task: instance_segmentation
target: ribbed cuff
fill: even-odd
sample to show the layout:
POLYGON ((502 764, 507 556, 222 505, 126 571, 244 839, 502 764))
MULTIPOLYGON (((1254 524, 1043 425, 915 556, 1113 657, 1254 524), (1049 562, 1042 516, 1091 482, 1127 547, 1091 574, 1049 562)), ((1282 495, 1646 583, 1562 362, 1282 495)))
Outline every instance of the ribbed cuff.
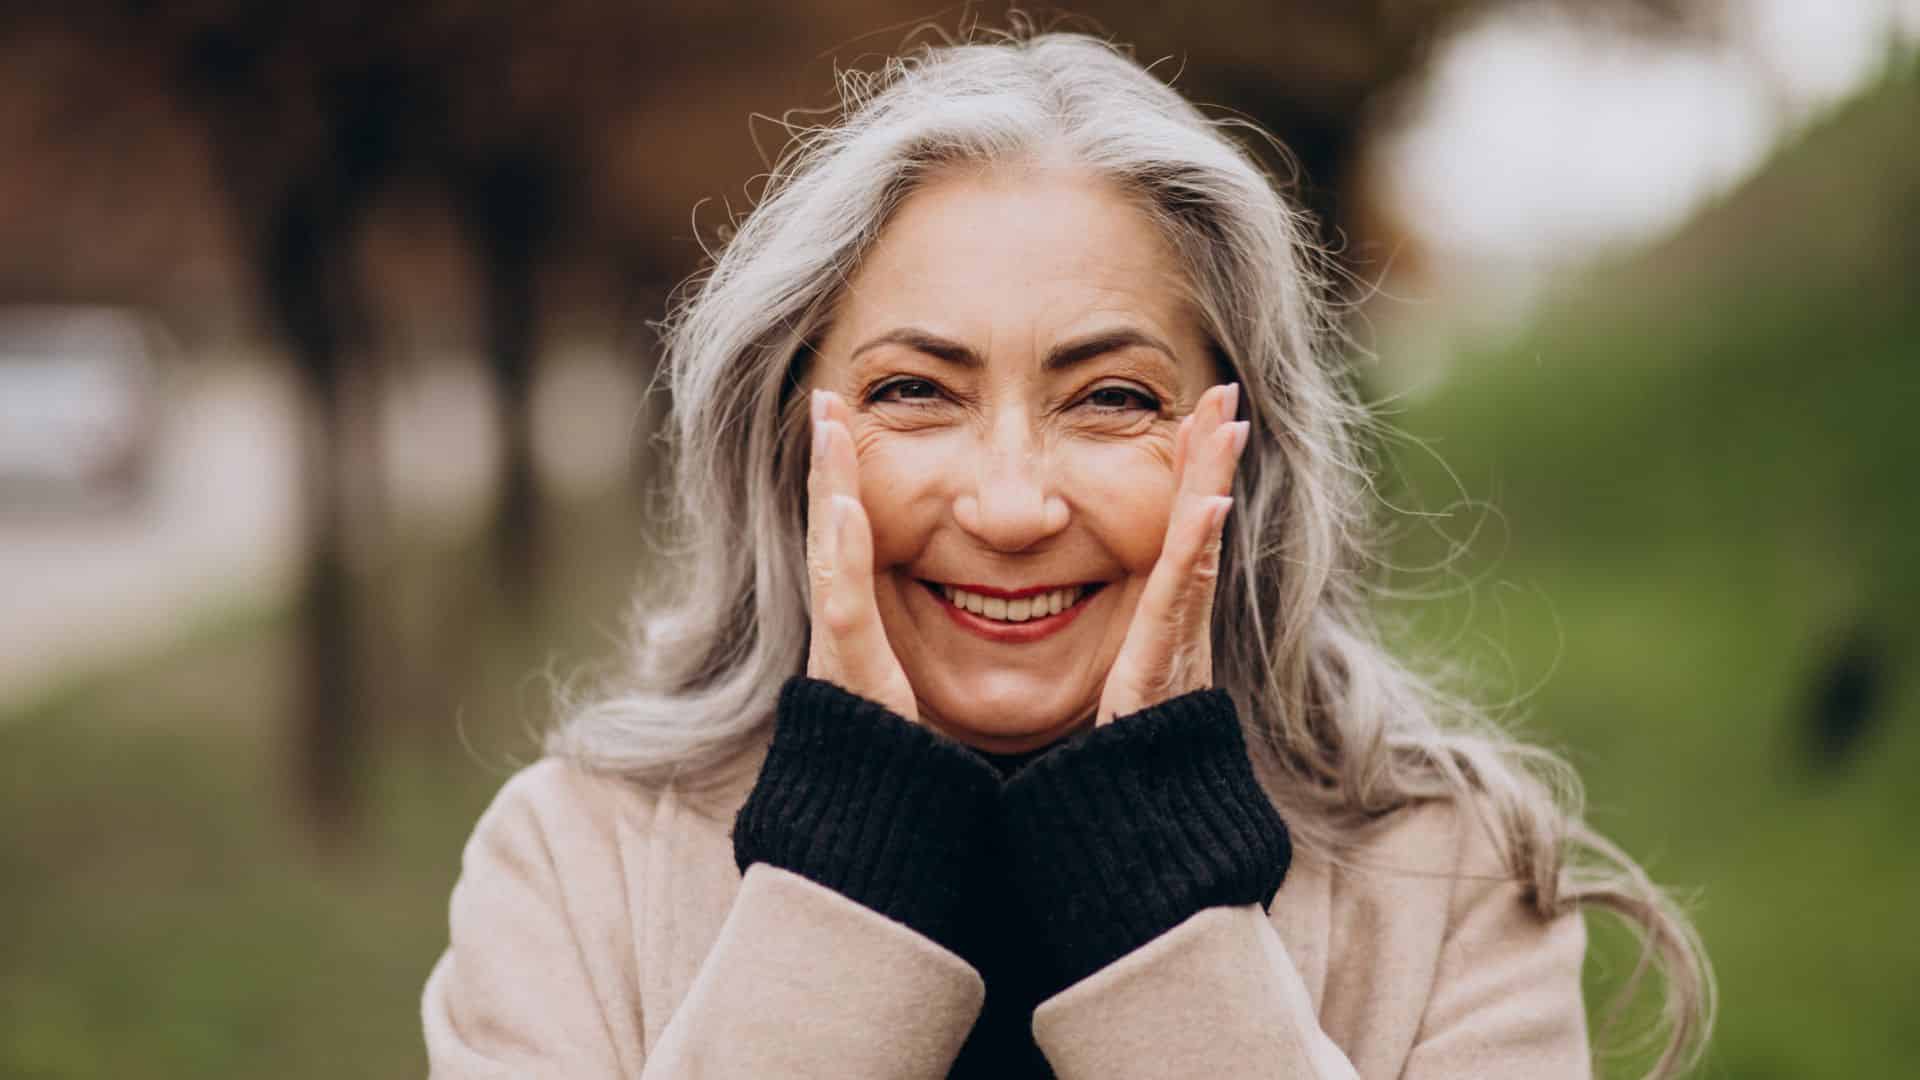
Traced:
POLYGON ((1075 737, 1020 770, 1003 788, 1002 808, 1015 881, 1045 934, 1057 967, 1055 990, 1062 989, 1122 957, 1206 907, 1271 903, 1291 860, 1291 844, 1286 826, 1253 775, 1232 699, 1221 689, 1184 694, 1075 737))
POLYGON ((956 946, 961 894, 969 876, 978 873, 982 844, 992 826, 1000 782, 995 772, 968 748, 829 682, 796 676, 781 687, 772 742, 759 778, 736 818, 733 835, 736 862, 743 872, 752 862, 764 862, 796 872, 914 929, 951 950, 956 946))

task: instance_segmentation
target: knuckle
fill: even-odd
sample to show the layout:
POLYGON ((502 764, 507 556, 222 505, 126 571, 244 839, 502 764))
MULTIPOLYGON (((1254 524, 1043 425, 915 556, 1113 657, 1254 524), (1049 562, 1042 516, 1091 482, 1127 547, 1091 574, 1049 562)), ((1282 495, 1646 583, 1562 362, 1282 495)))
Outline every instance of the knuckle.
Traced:
POLYGON ((828 596, 821 607, 822 620, 828 629, 835 634, 843 636, 850 634, 858 625, 858 608, 848 597, 837 595, 828 596))

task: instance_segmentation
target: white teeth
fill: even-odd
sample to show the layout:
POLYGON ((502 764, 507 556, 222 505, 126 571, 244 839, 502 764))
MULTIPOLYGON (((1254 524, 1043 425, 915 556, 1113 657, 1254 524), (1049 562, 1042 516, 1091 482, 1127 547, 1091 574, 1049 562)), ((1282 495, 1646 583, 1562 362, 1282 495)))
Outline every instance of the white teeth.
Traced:
POLYGON ((940 586, 949 604, 994 620, 1017 623, 1058 613, 1076 603, 1083 593, 1081 587, 1069 587, 1014 600, 983 596, 950 586, 940 586))

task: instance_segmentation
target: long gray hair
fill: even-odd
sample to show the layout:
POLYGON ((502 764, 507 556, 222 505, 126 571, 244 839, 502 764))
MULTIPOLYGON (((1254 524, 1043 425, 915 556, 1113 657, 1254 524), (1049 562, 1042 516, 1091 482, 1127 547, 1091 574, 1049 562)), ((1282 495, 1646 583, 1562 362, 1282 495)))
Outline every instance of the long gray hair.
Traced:
POLYGON ((1474 810, 1543 917, 1591 903, 1623 917, 1665 977, 1668 1042, 1652 1076, 1671 1076, 1697 1060, 1712 1022, 1714 988, 1704 952, 1689 920, 1628 856, 1585 825, 1572 771, 1546 751, 1517 743, 1470 702, 1400 662, 1385 645, 1367 608, 1375 500, 1360 440, 1374 422, 1347 380, 1323 305, 1324 281, 1306 223, 1234 135, 1247 125, 1212 120, 1122 52, 1093 38, 1055 33, 925 48, 873 72, 842 75, 843 109, 834 123, 797 129, 759 199, 706 271, 680 294, 665 325, 676 546, 636 613, 632 665, 619 688, 573 704, 549 738, 549 751, 646 782, 700 785, 765 737, 779 684, 804 670, 809 631, 804 553, 805 423, 800 383, 813 339, 844 282, 901 200, 929 175, 958 161, 1065 160, 1113 180, 1137 197, 1171 240, 1220 362, 1240 384, 1252 436, 1237 473, 1214 618, 1215 678, 1239 706, 1250 751, 1301 847, 1336 861, 1389 812, 1430 800, 1453 800, 1474 810))

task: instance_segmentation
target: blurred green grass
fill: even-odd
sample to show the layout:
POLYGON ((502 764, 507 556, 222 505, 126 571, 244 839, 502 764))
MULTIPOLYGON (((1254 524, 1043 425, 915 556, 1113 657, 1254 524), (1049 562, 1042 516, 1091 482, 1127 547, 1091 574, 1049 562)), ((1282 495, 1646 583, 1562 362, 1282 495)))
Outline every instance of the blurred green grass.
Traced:
POLYGON ((216 612, 182 645, 135 668, 95 677, 0 719, 0 917, 10 929, 0 956, 0 1077, 396 1076, 425 1074, 417 1001, 425 976, 446 940, 446 903, 466 835, 501 781, 539 753, 533 732, 549 716, 550 674, 563 677, 614 656, 619 623, 643 555, 643 525, 628 506, 573 506, 554 522, 553 568, 531 623, 518 623, 489 584, 483 551, 467 544, 411 541, 360 580, 366 751, 358 771, 359 829, 345 844, 303 827, 289 737, 295 627, 281 612, 216 612))
MULTIPOLYGON (((1920 317, 1909 295, 1920 264, 1920 142, 1909 135, 1920 83, 1907 77, 1810 132, 1757 179, 1667 244, 1593 276, 1517 341, 1469 352, 1439 393, 1390 417, 1413 441, 1392 445, 1399 506, 1455 509, 1446 519, 1402 518, 1392 558, 1401 566, 1446 565, 1450 577, 1411 573, 1399 585, 1436 595, 1394 602, 1409 648, 1479 668, 1510 722, 1569 755, 1587 780, 1592 820, 1689 896, 1720 974, 1724 1012, 1707 1076, 1901 1076, 1920 1052, 1920 940, 1901 922, 1920 890, 1912 826, 1920 821, 1920 691, 1914 681, 1920 504, 1906 470, 1919 458, 1920 317), (1892 662, 1876 728, 1838 774, 1819 774, 1803 760, 1810 687, 1840 633, 1870 626, 1892 662)), ((478 551, 423 542, 404 548, 364 579, 370 724, 358 843, 329 855, 313 848, 288 794, 291 625, 277 612, 220 614, 172 651, 0 716, 0 924, 0 1075, 12 1077, 421 1075, 417 1006, 420 986, 445 940, 445 905, 464 839, 495 787, 536 749, 529 731, 547 716, 545 672, 608 657, 640 558, 642 525, 630 506, 575 508, 554 528, 556 577, 532 626, 519 629, 493 602, 478 551)), ((1589 993, 1596 1005, 1631 964, 1622 939, 1597 923, 1589 993)))
MULTIPOLYGON (((1586 279, 1516 340, 1468 351, 1439 392, 1390 418, 1407 437, 1389 445, 1401 483, 1390 499, 1444 516, 1401 519, 1392 558, 1402 568, 1447 564, 1452 583, 1408 581, 1440 596, 1395 610, 1411 621, 1406 647, 1469 662, 1521 730, 1568 754, 1586 779, 1592 820, 1693 903, 1721 981, 1722 1015, 1707 1076, 1908 1076, 1920 1036, 1908 1020, 1920 1006, 1920 942, 1903 922, 1920 892, 1920 860, 1911 832, 1920 819, 1920 690, 1912 669, 1920 654, 1920 486, 1909 473, 1920 457, 1920 304, 1920 141, 1912 138, 1920 81, 1907 73, 1810 131, 1757 178, 1664 245, 1586 279), (1809 751, 1816 680, 1852 634, 1866 634, 1885 662, 1873 722, 1840 768, 1818 769, 1809 751)), ((1591 1001, 1632 964, 1620 934, 1603 932, 1588 973, 1591 1001)), ((1646 1058, 1627 1054, 1616 1073, 1629 1076, 1646 1058)))

